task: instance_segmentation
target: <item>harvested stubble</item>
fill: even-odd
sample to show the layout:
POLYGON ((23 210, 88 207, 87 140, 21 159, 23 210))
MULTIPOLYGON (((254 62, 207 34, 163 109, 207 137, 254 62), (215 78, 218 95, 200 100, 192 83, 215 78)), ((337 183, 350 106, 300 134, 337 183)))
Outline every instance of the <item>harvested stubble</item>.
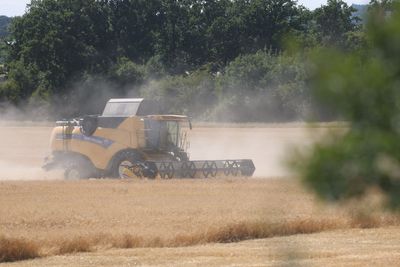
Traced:
MULTIPOLYGON (((328 230, 352 228, 355 226, 364 226, 359 224, 358 219, 348 221, 338 220, 307 220, 303 219, 278 223, 254 222, 244 222, 228 225, 223 227, 208 229, 206 231, 183 235, 179 235, 170 239, 164 239, 159 237, 149 238, 133 235, 129 233, 117 236, 101 234, 90 236, 81 236, 70 239, 55 241, 53 245, 57 247, 54 251, 45 253, 37 242, 14 239, 0 238, 0 262, 15 261, 28 259, 45 256, 68 254, 82 252, 89 252, 99 250, 106 248, 143 248, 150 247, 154 248, 171 247, 181 247, 212 243, 228 243, 254 239, 287 236, 299 234, 303 234, 316 233, 328 230), (38 252, 42 249, 42 253, 38 252)), ((374 218, 370 217, 369 221, 363 222, 370 227, 376 227, 400 224, 400 219, 391 219, 374 218)))
POLYGON ((2 261, 17 260, 34 257, 93 251, 114 248, 158 247, 169 247, 190 246, 200 244, 234 242, 249 239, 291 235, 357 227, 375 227, 391 225, 398 225, 400 221, 398 217, 378 212, 372 214, 356 213, 352 215, 337 208, 319 204, 293 180, 241 179, 219 179, 213 180, 128 181, 97 180, 91 181, 6 182, 0 183, 0 226, 9 238, 5 242, 14 241, 14 249, 10 250, 11 246, 2 246, 0 253, 2 261), (33 251, 33 253, 16 253, 12 251, 33 251), (26 239, 14 239, 22 237, 26 239))
POLYGON ((76 238, 64 240, 60 243, 58 251, 57 255, 58 254, 67 254, 81 252, 89 252, 92 250, 91 243, 89 239, 84 237, 76 237, 76 238))
POLYGON ((27 240, 12 238, 0 237, 0 262, 10 262, 29 259, 39 257, 39 246, 35 242, 27 240))

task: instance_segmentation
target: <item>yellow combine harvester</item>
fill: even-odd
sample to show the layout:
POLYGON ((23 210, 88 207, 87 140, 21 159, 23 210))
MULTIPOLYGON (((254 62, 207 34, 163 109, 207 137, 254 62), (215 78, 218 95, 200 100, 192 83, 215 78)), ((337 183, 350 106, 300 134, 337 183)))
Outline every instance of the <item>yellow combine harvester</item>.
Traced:
POLYGON ((43 169, 50 170, 56 168, 61 168, 65 170, 64 174, 67 179, 77 178, 104 177, 126 178, 141 177, 154 178, 158 176, 162 178, 175 178, 214 177, 221 174, 229 176, 251 176, 255 170, 252 160, 247 159, 229 160, 208 160, 190 161, 186 151, 188 147, 187 130, 192 128, 191 122, 187 116, 179 115, 166 115, 161 112, 158 104, 147 100, 135 98, 131 99, 109 99, 101 116, 93 115, 71 120, 57 121, 51 136, 51 156, 46 159, 43 169))

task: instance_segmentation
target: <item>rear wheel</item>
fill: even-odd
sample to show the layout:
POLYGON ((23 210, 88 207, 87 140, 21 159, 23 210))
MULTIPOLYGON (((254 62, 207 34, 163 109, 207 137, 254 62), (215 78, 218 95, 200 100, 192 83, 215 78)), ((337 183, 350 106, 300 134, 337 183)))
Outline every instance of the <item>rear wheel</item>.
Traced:
POLYGON ((64 168, 64 179, 69 180, 87 179, 90 177, 94 177, 96 176, 96 172, 94 167, 92 163, 86 158, 85 157, 74 154, 75 155, 67 155, 65 159, 64 168))
POLYGON ((64 179, 69 180, 87 179, 90 177, 94 177, 94 173, 90 167, 91 166, 83 165, 71 165, 67 167, 64 172, 64 179))
POLYGON ((64 179, 69 180, 78 180, 82 178, 82 175, 78 168, 71 167, 71 168, 66 169, 64 172, 64 179))

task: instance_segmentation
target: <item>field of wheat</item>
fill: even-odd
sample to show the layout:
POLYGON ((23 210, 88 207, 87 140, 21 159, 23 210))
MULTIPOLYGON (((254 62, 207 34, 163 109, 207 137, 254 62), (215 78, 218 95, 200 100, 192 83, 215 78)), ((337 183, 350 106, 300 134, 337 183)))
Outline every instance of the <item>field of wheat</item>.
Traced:
POLYGON ((347 204, 345 208, 319 202, 293 178, 281 178, 289 173, 280 162, 287 146, 292 142, 304 147, 311 143, 307 131, 301 128, 202 128, 192 133, 191 157, 220 158, 224 155, 253 158, 258 171, 256 177, 250 178, 183 179, 163 180, 119 180, 105 179, 74 181, 63 181, 58 173, 44 173, 38 167, 47 152, 49 127, 1 127, 0 158, 0 262, 17 262, 10 265, 43 266, 108 266, 137 264, 150 265, 220 266, 225 265, 283 265, 297 259, 306 264, 326 263, 320 259, 331 258, 333 264, 337 258, 347 259, 355 265, 365 263, 365 255, 375 255, 379 263, 390 263, 400 261, 398 236, 400 221, 398 216, 380 211, 377 207, 379 196, 355 203, 347 204), (358 256, 350 260, 343 255, 353 255, 342 247, 343 243, 358 256), (369 253, 354 246, 354 242, 367 244, 369 253), (390 252, 390 256, 378 254, 385 250, 390 252), (208 136, 208 149, 203 145, 208 136), (302 242, 311 248, 305 250, 302 242), (37 260, 18 261, 33 258, 37 260))

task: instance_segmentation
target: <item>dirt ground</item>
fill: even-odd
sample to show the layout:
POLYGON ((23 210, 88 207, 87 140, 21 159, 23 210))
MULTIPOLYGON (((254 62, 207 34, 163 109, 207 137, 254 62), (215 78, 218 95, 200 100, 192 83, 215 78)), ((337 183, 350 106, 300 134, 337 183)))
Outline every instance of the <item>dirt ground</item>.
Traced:
MULTIPOLYGON (((44 254, 49 255, 64 240, 79 237, 94 239, 98 237, 129 235, 137 236, 145 240, 170 239, 180 235, 190 236, 235 223, 252 223, 256 222, 278 224, 287 222, 328 221, 344 227, 337 230, 320 233, 284 236, 226 244, 206 244, 187 247, 115 249, 106 242, 98 243, 93 252, 55 256, 3 265, 18 266, 223 266, 344 265, 358 266, 371 265, 397 265, 400 261, 399 220, 395 219, 395 223, 375 224, 381 228, 362 230, 358 228, 350 229, 354 215, 346 209, 320 203, 293 178, 286 178, 290 173, 281 162, 291 151, 286 148, 296 145, 305 149, 326 129, 307 129, 301 126, 261 127, 197 128, 191 134, 191 159, 250 158, 254 160, 257 170, 254 178, 195 179, 191 180, 107 180, 63 181, 57 172, 45 173, 40 168, 43 158, 48 152, 48 141, 51 127, 0 127, 0 236, 30 240, 39 243, 44 254)), ((376 217, 383 220, 387 214, 376 217)))

